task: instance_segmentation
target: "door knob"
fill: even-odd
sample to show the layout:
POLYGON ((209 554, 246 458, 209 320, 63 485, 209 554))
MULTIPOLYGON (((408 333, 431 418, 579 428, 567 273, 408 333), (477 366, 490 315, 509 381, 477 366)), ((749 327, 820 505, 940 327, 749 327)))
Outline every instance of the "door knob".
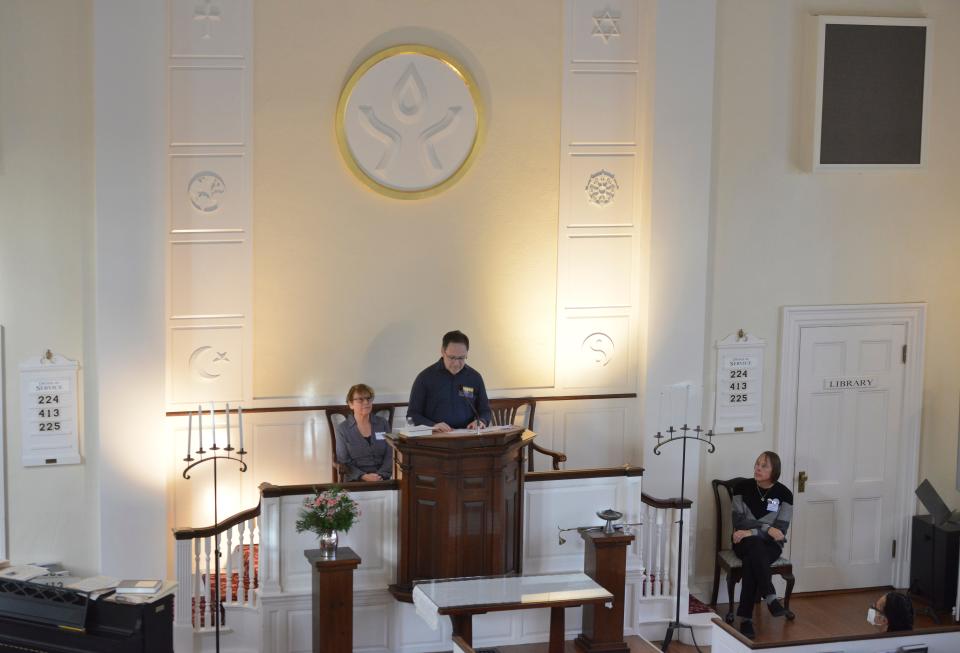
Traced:
POLYGON ((805 471, 800 471, 798 477, 798 493, 801 493, 805 491, 805 487, 808 477, 805 471))

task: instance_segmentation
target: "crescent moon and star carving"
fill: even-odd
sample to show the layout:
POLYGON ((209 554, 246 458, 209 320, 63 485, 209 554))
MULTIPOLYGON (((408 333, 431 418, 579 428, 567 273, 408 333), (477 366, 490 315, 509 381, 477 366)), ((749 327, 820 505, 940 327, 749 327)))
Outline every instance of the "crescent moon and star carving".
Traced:
POLYGON ((230 364, 231 362, 226 351, 220 352, 210 346, 203 345, 197 348, 190 354, 188 366, 192 374, 204 381, 211 382, 219 378, 225 372, 224 367, 230 364))

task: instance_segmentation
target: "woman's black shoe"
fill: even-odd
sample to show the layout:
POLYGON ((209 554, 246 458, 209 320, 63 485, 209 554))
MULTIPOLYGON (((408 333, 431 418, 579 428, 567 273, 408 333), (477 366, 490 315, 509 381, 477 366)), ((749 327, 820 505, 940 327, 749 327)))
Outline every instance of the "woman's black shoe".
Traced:
POLYGON ((777 617, 781 617, 785 615, 787 611, 780 602, 776 598, 767 604, 767 606, 772 616, 777 617))
POLYGON ((751 620, 746 620, 741 622, 740 627, 740 632, 746 637, 750 639, 754 639, 756 637, 756 633, 753 624, 751 620))

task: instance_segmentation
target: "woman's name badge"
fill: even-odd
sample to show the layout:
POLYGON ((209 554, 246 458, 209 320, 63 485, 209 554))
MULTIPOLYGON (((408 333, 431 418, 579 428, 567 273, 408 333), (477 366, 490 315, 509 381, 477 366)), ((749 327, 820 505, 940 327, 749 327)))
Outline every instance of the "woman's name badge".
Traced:
POLYGON ((766 508, 768 512, 775 512, 779 511, 780 504, 780 500, 776 498, 772 498, 767 500, 767 508, 766 508))
POLYGON ((380 440, 384 440, 385 438, 385 432, 375 432, 375 439, 380 440))

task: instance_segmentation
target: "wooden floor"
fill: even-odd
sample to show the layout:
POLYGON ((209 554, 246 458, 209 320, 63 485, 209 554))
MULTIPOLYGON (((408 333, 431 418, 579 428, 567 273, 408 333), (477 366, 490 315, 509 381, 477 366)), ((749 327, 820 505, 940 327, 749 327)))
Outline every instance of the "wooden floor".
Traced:
MULTIPOLYGON (((869 625, 866 620, 867 609, 889 589, 878 588, 866 590, 800 594, 793 596, 791 606, 797 618, 792 622, 782 618, 773 618, 764 606, 758 606, 754 613, 754 622, 757 633, 756 643, 786 643, 814 639, 865 635, 881 632, 882 628, 869 625)), ((497 646, 499 653, 546 653, 547 643, 497 646)), ((652 645, 637 637, 626 637, 631 653, 653 653, 659 650, 659 641, 652 645)), ((923 612, 925 605, 915 600, 915 629, 936 626, 932 618, 923 612)), ((695 653, 697 648, 673 641, 667 653, 695 653)), ((567 641, 565 647, 565 653, 576 653, 573 641, 567 641)), ((727 604, 719 604, 716 611, 721 618, 727 611, 727 604)), ((949 614, 942 614, 941 619, 942 625, 952 625, 949 614)), ((710 653, 710 646, 700 646, 702 653, 710 653)))
MULTIPOLYGON (((852 591, 798 594, 792 598, 790 607, 796 615, 795 621, 772 617, 764 606, 758 605, 754 612, 754 625, 757 632, 756 642, 790 642, 831 637, 841 637, 874 634, 883 631, 881 627, 873 626, 866 621, 867 610, 888 588, 852 591)), ((915 600, 915 629, 936 626, 932 618, 922 613, 924 605, 915 600)), ((721 617, 727 613, 727 604, 719 604, 716 611, 721 617)), ((948 613, 940 619, 945 626, 951 624, 948 613)), ((733 626, 740 625, 738 620, 733 626)))
MULTIPOLYGON (((548 643, 537 643, 535 644, 529 644, 502 646, 497 646, 495 649, 501 653, 546 653, 548 650, 548 643)), ((634 636, 629 636, 624 639, 630 648, 631 653, 656 653, 659 649, 652 646, 641 638, 634 636)), ((564 653, 582 653, 575 648, 573 641, 566 641, 565 646, 564 653)), ((671 651, 675 650, 671 645, 671 651)))

